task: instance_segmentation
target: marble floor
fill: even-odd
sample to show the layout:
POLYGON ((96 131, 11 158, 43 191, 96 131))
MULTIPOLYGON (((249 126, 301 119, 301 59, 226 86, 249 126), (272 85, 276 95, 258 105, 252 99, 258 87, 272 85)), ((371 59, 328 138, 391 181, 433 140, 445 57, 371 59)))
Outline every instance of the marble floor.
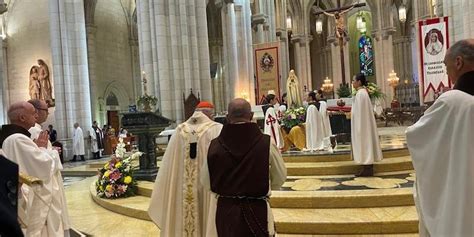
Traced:
MULTIPOLYGON (((415 178, 412 168, 404 168, 398 171, 384 171, 371 178, 357 178, 352 174, 330 175, 290 175, 280 191, 275 191, 272 204, 278 229, 284 233, 294 230, 301 231, 294 234, 280 234, 276 236, 289 237, 334 236, 326 235, 324 231, 318 235, 304 234, 309 233, 316 228, 326 228, 327 232, 342 230, 351 230, 356 223, 363 221, 369 231, 375 231, 379 228, 385 228, 386 234, 374 235, 337 235, 354 237, 389 236, 419 236, 415 234, 389 234, 393 233, 403 233, 403 228, 408 228, 412 232, 416 232, 417 220, 416 211, 413 205, 411 189, 415 178), (385 226, 378 227, 368 224, 373 221, 381 223, 385 226), (397 203, 392 205, 384 204, 388 201, 397 203), (392 228, 398 228, 401 232, 393 232, 392 228), (378 202, 370 201, 377 197, 378 202), (299 205, 293 204, 300 201, 299 205), (346 216, 350 213, 353 217, 346 216)), ((101 164, 105 162, 110 158, 103 158, 99 160, 90 160, 83 162, 69 162, 64 165, 66 171, 79 174, 75 177, 64 174, 64 180, 70 218, 74 228, 90 236, 159 236, 159 230, 152 222, 120 214, 110 211, 96 203, 92 198, 91 184, 98 178, 94 177, 86 177, 80 174, 91 174, 101 164)), ((378 129, 383 149, 398 149, 406 147, 406 140, 404 134, 406 127, 384 127, 378 129)), ((135 208, 137 212, 146 215, 146 209, 153 182, 140 182, 139 187, 143 192, 137 196, 127 199, 110 201, 118 208, 123 206, 135 208)), ((334 155, 323 152, 290 152, 283 155, 290 158, 298 160, 297 156, 334 155)), ((382 165, 393 166, 403 162, 408 153, 404 154, 397 154, 395 157, 383 160, 387 163, 382 165)), ((334 153, 344 156, 349 152, 350 146, 340 145, 334 153)), ((313 162, 313 165, 345 164, 344 158, 340 161, 325 161, 313 162)), ((296 162, 288 166, 305 166, 306 162, 296 162)))
POLYGON ((90 177, 77 182, 65 189, 68 208, 71 224, 74 228, 89 236, 105 237, 112 236, 122 237, 139 236, 159 236, 159 229, 151 222, 121 215, 101 207, 94 202, 90 195, 90 184, 95 181, 97 177, 90 177))

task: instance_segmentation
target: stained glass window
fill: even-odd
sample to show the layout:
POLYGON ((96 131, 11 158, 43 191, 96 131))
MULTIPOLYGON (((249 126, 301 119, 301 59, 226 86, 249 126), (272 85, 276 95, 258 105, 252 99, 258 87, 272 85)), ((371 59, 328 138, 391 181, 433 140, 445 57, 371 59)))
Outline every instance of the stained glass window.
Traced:
POLYGON ((358 43, 359 51, 359 55, 360 67, 361 73, 362 73, 367 76, 375 75, 374 74, 374 62, 373 47, 372 40, 369 36, 363 35, 359 40, 359 45, 358 43))

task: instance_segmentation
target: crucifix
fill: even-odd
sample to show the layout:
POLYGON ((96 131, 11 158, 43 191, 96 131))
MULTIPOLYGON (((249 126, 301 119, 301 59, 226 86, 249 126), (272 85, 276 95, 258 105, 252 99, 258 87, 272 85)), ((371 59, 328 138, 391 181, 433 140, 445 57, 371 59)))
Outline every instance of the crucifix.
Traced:
POLYGON ((345 75, 344 52, 343 48, 344 44, 344 38, 347 37, 348 32, 345 28, 344 22, 344 18, 343 14, 348 12, 354 8, 362 7, 366 5, 365 3, 359 3, 341 7, 341 1, 337 0, 337 8, 332 9, 328 10, 322 10, 319 6, 319 1, 318 4, 318 9, 313 13, 317 16, 321 14, 324 14, 331 17, 334 17, 335 21, 335 35, 338 40, 339 45, 340 49, 341 64, 341 68, 342 84, 344 85, 346 84, 345 75))

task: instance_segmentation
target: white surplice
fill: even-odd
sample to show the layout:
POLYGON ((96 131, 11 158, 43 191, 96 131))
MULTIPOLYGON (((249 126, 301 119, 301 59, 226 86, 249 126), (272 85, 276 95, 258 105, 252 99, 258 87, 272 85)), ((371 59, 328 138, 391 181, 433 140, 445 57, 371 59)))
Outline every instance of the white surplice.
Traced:
POLYGON ((64 195, 62 180, 58 178, 59 167, 62 167, 59 161, 59 165, 46 149, 38 147, 31 138, 19 133, 16 133, 6 138, 3 144, 3 152, 6 157, 19 165, 19 171, 27 175, 39 178, 43 184, 30 186, 22 185, 18 205, 20 220, 28 227, 24 230, 25 236, 60 236, 68 236, 66 230, 70 228, 67 216, 67 208, 62 205, 66 205, 64 195))
POLYGON ((323 143, 324 135, 324 129, 322 117, 315 105, 309 105, 306 114, 306 150, 313 151, 320 150, 324 149, 323 143))
POLYGON ((85 155, 84 140, 82 128, 78 127, 74 129, 73 138, 73 155, 85 155))
POLYGON ((474 109, 474 96, 458 90, 452 90, 442 94, 418 122, 408 128, 406 133, 408 146, 416 173, 415 194, 415 199, 420 221, 420 236, 474 236, 474 109))
POLYGON ((324 137, 328 137, 332 135, 332 131, 330 122, 329 115, 327 111, 327 103, 324 101, 320 101, 320 106, 319 111, 322 117, 323 129, 324 133, 324 137))
MULTIPOLYGON (((54 217, 57 216, 61 216, 62 225, 64 229, 64 231, 68 232, 70 228, 70 224, 68 212, 67 208, 67 204, 64 190, 63 179, 61 172, 63 168, 58 151, 54 149, 50 141, 48 140, 47 148, 40 148, 42 151, 47 153, 53 160, 55 165, 54 164, 53 184, 53 188, 55 192, 53 196, 52 205, 52 211, 56 213, 50 221, 48 218, 48 223, 53 223, 57 221, 54 217)), ((43 131, 41 125, 35 123, 35 126, 28 130, 30 133, 33 140, 37 139, 40 133, 43 131)))
POLYGON ((353 100, 351 114, 351 135, 352 155, 355 162, 364 165, 369 165, 375 162, 383 159, 382 152, 380 145, 373 108, 369 95, 366 89, 361 87, 357 92, 353 100))
POLYGON ((91 149, 92 153, 93 153, 99 152, 98 144, 98 140, 97 135, 94 128, 91 129, 93 130, 89 130, 89 135, 91 138, 91 149))
POLYGON ((284 146, 284 140, 281 133, 280 126, 277 119, 278 119, 274 107, 269 107, 271 108, 268 108, 265 115, 264 126, 264 133, 270 136, 273 141, 277 146, 279 148, 283 148, 284 146))
POLYGON ((188 120, 177 127, 175 134, 171 137, 163 158, 162 164, 160 168, 155 182, 148 212, 151 219, 160 229, 161 236, 185 236, 204 237, 207 230, 210 206, 217 205, 216 199, 211 197, 211 192, 202 188, 199 181, 200 170, 205 159, 207 159, 208 149, 211 141, 219 135, 222 128, 222 125, 211 120, 201 112, 195 112, 188 120), (190 143, 197 142, 197 154, 195 158, 191 160, 190 153, 190 143))

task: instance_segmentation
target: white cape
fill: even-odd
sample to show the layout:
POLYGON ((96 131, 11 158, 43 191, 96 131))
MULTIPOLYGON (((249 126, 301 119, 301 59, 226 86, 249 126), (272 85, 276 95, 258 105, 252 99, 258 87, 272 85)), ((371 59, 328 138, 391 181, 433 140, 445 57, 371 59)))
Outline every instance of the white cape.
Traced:
POLYGON ((65 202, 63 186, 59 168, 61 166, 48 153, 45 148, 40 148, 28 137, 22 134, 17 133, 10 136, 4 141, 3 147, 3 151, 6 157, 19 165, 19 171, 23 173, 40 179, 43 184, 31 186, 22 185, 18 203, 19 217, 27 227, 24 231, 26 236, 65 236, 65 230, 69 229, 69 225, 67 209, 63 205, 65 202))
POLYGON ((375 162, 383 159, 375 118, 373 111, 373 107, 367 91, 364 87, 357 91, 352 104, 351 117, 351 135, 352 155, 355 162, 364 165, 369 165, 375 162))
POLYGON ((323 128, 324 133, 324 137, 328 137, 332 135, 332 131, 330 122, 329 115, 327 111, 327 103, 324 101, 320 101, 320 107, 319 111, 322 117, 323 128))
POLYGON ((436 101, 425 113, 416 124, 408 128, 406 133, 408 146, 416 173, 415 201, 420 218, 420 236, 474 236, 474 110, 474 96, 457 90, 453 90, 442 94, 436 101), (430 235, 422 235, 423 231, 428 231, 430 235))
POLYGON ((200 182, 199 174, 204 161, 207 157, 208 150, 211 140, 217 137, 222 129, 222 125, 213 121, 208 118, 201 112, 196 112, 188 120, 177 127, 175 134, 171 137, 155 182, 148 212, 151 219, 161 229, 161 236, 185 236, 204 237, 209 225, 209 215, 214 215, 217 205, 216 199, 209 190, 204 190, 200 182), (189 154, 190 144, 195 138, 197 142, 197 155, 195 159, 191 159, 189 154), (194 130, 196 136, 191 135, 194 130))
POLYGON ((277 116, 273 107, 269 107, 271 108, 268 108, 265 115, 264 126, 264 133, 270 136, 275 144, 276 144, 279 149, 280 147, 280 149, 284 147, 284 140, 282 136, 280 128, 280 124, 278 123, 277 116))
POLYGON ((312 151, 320 150, 324 149, 323 143, 324 135, 324 129, 323 124, 322 117, 315 105, 310 105, 307 110, 306 115, 306 149, 312 151))

